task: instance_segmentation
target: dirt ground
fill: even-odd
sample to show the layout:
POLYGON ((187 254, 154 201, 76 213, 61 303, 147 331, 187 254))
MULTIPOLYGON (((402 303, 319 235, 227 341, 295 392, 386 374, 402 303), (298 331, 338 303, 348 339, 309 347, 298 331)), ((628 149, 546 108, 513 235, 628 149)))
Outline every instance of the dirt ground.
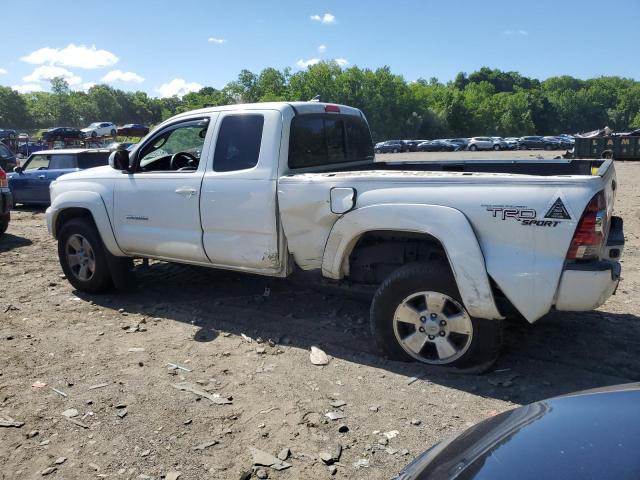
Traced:
MULTIPOLYGON (((252 468, 252 447, 276 455, 288 447, 287 470, 264 469, 271 479, 347 478, 380 479, 392 477, 417 454, 448 435, 454 434, 488 417, 521 404, 582 389, 640 380, 640 257, 637 249, 640 244, 640 162, 617 164, 619 186, 616 212, 624 218, 627 243, 623 259, 623 279, 616 295, 595 313, 553 314, 534 325, 509 323, 504 351, 493 372, 482 376, 461 376, 426 370, 418 365, 386 361, 373 349, 368 326, 368 303, 357 296, 316 285, 303 276, 280 280, 160 263, 138 267, 139 287, 132 292, 91 297, 75 291, 61 275, 54 240, 48 236, 42 210, 16 209, 8 233, 0 239, 0 415, 25 424, 19 427, 0 427, 0 479, 52 478, 67 479, 107 478, 122 479, 174 478, 177 471, 182 479, 238 479, 252 468), (310 346, 318 346, 331 357, 327 366, 314 366, 309 359, 310 346), (338 457, 338 444, 342 448, 334 476, 319 457, 323 451, 338 457), (336 412, 345 417, 331 421, 324 414, 336 412), (194 388, 200 395, 177 389, 194 388)), ((536 156, 539 152, 517 152, 536 156)))

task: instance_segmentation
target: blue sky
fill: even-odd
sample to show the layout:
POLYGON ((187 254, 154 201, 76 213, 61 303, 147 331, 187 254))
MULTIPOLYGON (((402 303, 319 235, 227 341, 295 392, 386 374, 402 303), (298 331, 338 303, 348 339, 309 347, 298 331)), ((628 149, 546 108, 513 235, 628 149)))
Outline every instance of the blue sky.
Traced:
POLYGON ((94 83, 107 83, 126 90, 143 90, 154 96, 181 94, 202 86, 223 87, 244 68, 257 72, 267 66, 296 69, 322 59, 338 59, 341 64, 375 68, 385 65, 408 80, 435 77, 447 82, 460 71, 470 72, 482 66, 518 71, 525 75, 543 79, 553 75, 569 74, 583 79, 610 74, 640 79, 637 48, 640 43, 640 0, 611 1, 607 3, 585 0, 520 2, 515 0, 449 1, 274 0, 234 1, 179 0, 86 2, 63 0, 21 0, 19 7, 3 18, 3 44, 0 50, 0 83, 24 91, 48 88, 48 78, 55 75, 65 76, 74 89, 85 89, 94 83))

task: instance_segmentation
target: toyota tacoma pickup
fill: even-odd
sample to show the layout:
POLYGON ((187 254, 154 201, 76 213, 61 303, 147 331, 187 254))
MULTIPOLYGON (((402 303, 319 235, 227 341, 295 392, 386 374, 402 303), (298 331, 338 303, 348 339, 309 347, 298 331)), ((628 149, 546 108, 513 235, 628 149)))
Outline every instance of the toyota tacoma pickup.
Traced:
POLYGON ((70 283, 81 292, 102 293, 129 277, 132 258, 148 258, 284 278, 297 270, 315 270, 327 279, 376 287, 370 310, 371 331, 376 342, 387 357, 467 370, 488 368, 498 355, 504 318, 518 314, 532 323, 551 311, 587 311, 602 305, 618 286, 623 242, 622 219, 611 215, 617 186, 612 160, 537 160, 434 162, 375 161, 370 132, 364 114, 356 108, 313 101, 222 106, 183 113, 163 122, 130 152, 119 150, 110 155, 110 165, 64 175, 51 184, 47 222, 50 233, 57 239, 60 263, 70 283))

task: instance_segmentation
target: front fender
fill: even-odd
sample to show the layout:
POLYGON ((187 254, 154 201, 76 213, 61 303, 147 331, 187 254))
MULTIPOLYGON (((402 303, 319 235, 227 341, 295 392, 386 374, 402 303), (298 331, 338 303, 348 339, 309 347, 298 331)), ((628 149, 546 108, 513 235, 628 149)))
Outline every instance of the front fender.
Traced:
POLYGON ((60 214, 65 210, 70 209, 83 209, 88 210, 91 214, 104 244, 108 251, 115 256, 127 256, 121 250, 117 243, 103 198, 97 192, 85 191, 70 191, 61 193, 54 198, 46 213, 49 232, 55 237, 57 237, 56 224, 60 214))
POLYGON ((486 270, 484 258, 475 234, 465 215, 457 209, 443 206, 414 204, 369 205, 355 210, 344 215, 334 224, 325 247, 322 266, 323 275, 329 278, 338 279, 343 278, 349 257, 359 238, 368 231, 396 231, 428 234, 439 240, 445 251, 458 286, 464 305, 472 316, 487 319, 503 319, 496 306, 486 270))

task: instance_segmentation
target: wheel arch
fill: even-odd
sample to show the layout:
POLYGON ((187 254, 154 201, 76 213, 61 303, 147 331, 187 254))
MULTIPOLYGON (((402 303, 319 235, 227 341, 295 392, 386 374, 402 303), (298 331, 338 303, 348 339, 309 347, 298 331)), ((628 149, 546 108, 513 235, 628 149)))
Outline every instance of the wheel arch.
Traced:
POLYGON ((64 224, 72 219, 83 218, 90 220, 96 228, 105 246, 110 253, 116 256, 126 256, 121 250, 118 245, 114 234, 112 225, 108 215, 106 207, 102 198, 98 193, 94 192, 80 191, 82 192, 67 192, 57 196, 49 211, 50 215, 49 223, 52 235, 57 239, 64 224))
POLYGON ((409 204, 368 205, 343 215, 334 225, 329 235, 325 248, 322 265, 322 273, 326 278, 341 279, 350 274, 352 255, 357 246, 362 244, 364 239, 379 236, 393 239, 392 243, 412 241, 431 248, 436 256, 439 250, 447 260, 455 279, 463 301, 470 314, 478 318, 493 319, 500 319, 504 318, 497 309, 482 253, 474 231, 463 213, 454 208, 436 205, 409 204))

